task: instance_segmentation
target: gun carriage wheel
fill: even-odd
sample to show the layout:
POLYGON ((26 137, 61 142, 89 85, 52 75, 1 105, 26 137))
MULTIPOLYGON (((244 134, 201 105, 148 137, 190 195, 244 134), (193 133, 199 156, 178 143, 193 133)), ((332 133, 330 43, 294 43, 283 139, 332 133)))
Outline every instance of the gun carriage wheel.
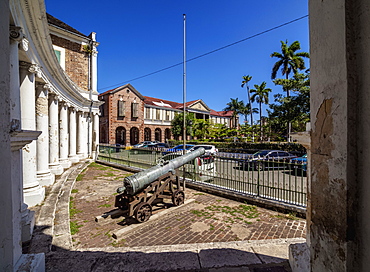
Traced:
POLYGON ((138 204, 134 212, 135 219, 140 223, 148 221, 152 213, 152 209, 151 205, 146 202, 141 202, 143 203, 138 204))
POLYGON ((172 197, 172 201, 175 206, 178 206, 183 204, 184 202, 185 197, 185 193, 181 190, 177 190, 173 193, 172 197))

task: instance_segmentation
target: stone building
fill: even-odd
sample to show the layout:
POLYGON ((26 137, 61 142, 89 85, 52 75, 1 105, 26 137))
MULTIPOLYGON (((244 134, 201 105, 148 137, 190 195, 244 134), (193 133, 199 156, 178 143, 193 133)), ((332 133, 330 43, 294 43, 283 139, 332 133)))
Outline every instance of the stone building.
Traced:
MULTIPOLYGON (((144 96, 134 88, 131 84, 128 84, 105 92, 99 95, 99 100, 105 103, 100 108, 101 112, 100 121, 100 142, 103 143, 128 145, 132 145, 144 141, 155 141, 163 142, 173 138, 171 131, 171 123, 176 113, 183 113, 183 103, 179 103, 171 101, 145 96, 144 96)), ((201 99, 185 103, 186 111, 190 113, 194 113, 196 119, 210 120, 214 124, 224 124, 228 127, 235 127, 238 123, 238 119, 232 118, 232 111, 215 111, 209 108, 201 99)))
MULTIPOLYGON (((21 243, 31 239, 35 220, 33 213, 27 208, 41 203, 45 196, 45 186, 53 184, 55 175, 60 175, 75 162, 94 156, 99 137, 99 105, 97 89, 97 43, 93 31, 88 37, 45 12, 45 5, 43 0, 30 1, 24 0, 0 0, 0 33, 2 38, 0 42, 0 85, 2 97, 0 108, 1 126, 0 147, 1 151, 0 162, 1 166, 0 215, 0 271, 14 271, 23 263, 27 263, 27 255, 22 255, 21 243)), ((35 267, 43 267, 43 255, 36 255, 29 258, 35 267)))

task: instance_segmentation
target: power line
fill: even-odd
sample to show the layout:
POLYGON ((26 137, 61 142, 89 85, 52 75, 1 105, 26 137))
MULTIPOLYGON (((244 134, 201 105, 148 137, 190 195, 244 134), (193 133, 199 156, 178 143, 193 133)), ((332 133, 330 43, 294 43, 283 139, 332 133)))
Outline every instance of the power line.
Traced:
MULTIPOLYGON (((258 33, 240 40, 224 46, 208 52, 192 58, 187 60, 187 62, 189 62, 200 58, 216 52, 232 46, 237 44, 251 39, 259 36, 277 29, 290 24, 298 21, 308 17, 310 15, 305 15, 303 16, 295 19, 269 29, 258 33)), ((147 74, 128 80, 117 84, 102 88, 98 89, 101 90, 111 88, 140 79, 167 70, 183 64, 183 62, 178 63, 147 74)))

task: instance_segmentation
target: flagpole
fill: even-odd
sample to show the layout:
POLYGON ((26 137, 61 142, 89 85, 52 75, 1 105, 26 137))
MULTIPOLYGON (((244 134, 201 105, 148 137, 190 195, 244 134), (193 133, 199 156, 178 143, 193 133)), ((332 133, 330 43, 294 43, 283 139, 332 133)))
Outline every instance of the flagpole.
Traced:
POLYGON ((185 154, 186 136, 186 14, 183 14, 183 154, 185 154))
MULTIPOLYGON (((186 14, 183 14, 183 153, 184 155, 186 151, 185 146, 186 148, 186 14)), ((183 189, 185 192, 186 187, 185 174, 185 164, 183 167, 183 189)))

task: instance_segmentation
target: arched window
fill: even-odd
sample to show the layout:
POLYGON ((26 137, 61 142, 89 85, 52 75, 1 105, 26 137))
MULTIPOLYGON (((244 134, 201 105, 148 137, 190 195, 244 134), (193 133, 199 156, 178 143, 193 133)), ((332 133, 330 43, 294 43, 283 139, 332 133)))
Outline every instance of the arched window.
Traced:
POLYGON ((149 128, 145 128, 144 131, 144 141, 151 141, 151 129, 149 128))
POLYGON ((160 128, 156 128, 155 131, 155 140, 161 142, 162 137, 162 133, 160 128))
POLYGON ((139 129, 137 127, 133 127, 132 129, 131 127, 130 134, 130 145, 135 145, 135 144, 139 143, 139 129))
POLYGON ((171 130, 168 128, 166 128, 165 131, 165 140, 167 140, 171 139, 171 130))
POLYGON ((126 129, 123 127, 118 127, 116 130, 116 144, 126 145, 126 129))

